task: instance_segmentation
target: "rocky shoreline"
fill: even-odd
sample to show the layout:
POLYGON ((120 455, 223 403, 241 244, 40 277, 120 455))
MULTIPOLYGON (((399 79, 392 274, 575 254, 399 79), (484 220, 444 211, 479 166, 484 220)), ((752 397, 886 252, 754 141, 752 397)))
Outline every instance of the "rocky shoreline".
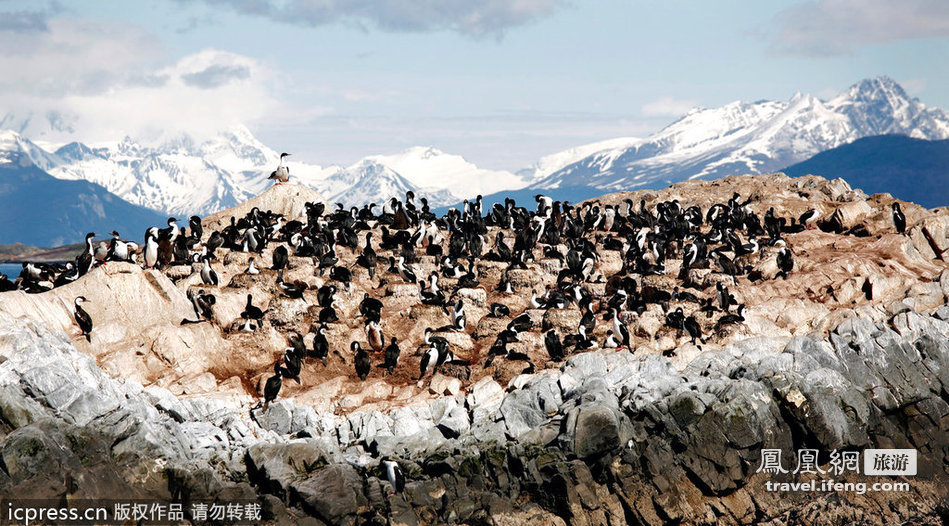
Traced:
MULTIPOLYGON (((346 415, 322 414, 286 399, 254 410, 248 397, 176 397, 165 389, 107 376, 63 335, 26 319, 0 314, 0 417, 2 424, 0 494, 84 498, 113 494, 170 499, 174 491, 184 499, 260 499, 269 522, 292 523, 306 515, 311 524, 710 524, 722 523, 937 524, 946 519, 949 448, 949 306, 929 315, 901 309, 889 322, 872 323, 854 315, 825 337, 750 338, 701 355, 680 372, 665 357, 616 351, 587 352, 570 358, 562 367, 531 376, 508 391, 487 377, 464 393, 390 411, 357 411, 346 415), (778 448, 790 457, 799 448, 858 451, 869 447, 917 449, 920 474, 900 479, 910 483, 910 492, 795 494, 765 491, 765 480, 807 480, 756 472, 764 448, 778 448), (406 491, 395 496, 377 468, 380 455, 398 460, 407 478, 406 491)), ((848 480, 874 480, 861 474, 848 480)))

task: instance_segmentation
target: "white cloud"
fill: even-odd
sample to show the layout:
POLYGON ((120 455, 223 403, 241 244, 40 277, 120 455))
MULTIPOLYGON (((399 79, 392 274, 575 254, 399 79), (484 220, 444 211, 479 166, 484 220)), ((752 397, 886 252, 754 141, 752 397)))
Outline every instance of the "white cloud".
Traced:
POLYGON ((677 117, 683 115, 696 106, 696 102, 692 100, 682 99, 677 99, 669 96, 665 96, 649 102, 643 105, 641 109, 644 116, 651 117, 677 117))
POLYGON ((51 19, 32 29, 0 29, 0 88, 4 94, 21 93, 54 97, 78 92, 85 93, 100 92, 130 73, 135 73, 164 53, 157 38, 143 30, 126 24, 106 23, 84 20, 51 19))
POLYGON ((219 50, 207 49, 169 62, 164 48, 155 36, 145 30, 125 23, 51 18, 32 26, 0 31, 0 105, 0 126, 19 130, 34 138, 52 141, 80 140, 89 142, 113 140, 129 135, 143 141, 159 140, 185 132, 199 138, 213 134, 225 127, 241 122, 251 124, 280 109, 280 105, 272 95, 271 79, 279 77, 264 64, 252 58, 219 50))
POLYGON ((781 12, 774 19, 777 31, 766 30, 766 39, 771 40, 773 49, 781 53, 823 56, 847 54, 860 45, 885 43, 900 40, 949 37, 949 2, 941 0, 819 0, 796 5, 781 12))
POLYGON ((266 68, 255 60, 231 53, 215 50, 205 50, 185 57, 173 65, 156 71, 155 76, 168 79, 161 87, 145 85, 117 85, 103 94, 67 96, 61 101, 66 107, 65 112, 77 115, 79 126, 88 130, 81 136, 87 140, 109 140, 129 134, 143 141, 156 141, 184 132, 199 139, 213 135, 223 128, 240 123, 252 123, 263 118, 279 104, 271 97, 265 80, 269 75, 266 68), (217 75, 210 81, 194 81, 208 71, 239 71, 237 75, 217 75))
POLYGON ((415 32, 449 30, 469 36, 479 37, 488 35, 499 36, 507 29, 527 24, 550 15, 564 4, 564 0, 201 0, 207 3, 228 6, 235 11, 248 15, 266 17, 276 21, 314 27, 339 22, 359 24, 369 23, 383 30, 415 32))

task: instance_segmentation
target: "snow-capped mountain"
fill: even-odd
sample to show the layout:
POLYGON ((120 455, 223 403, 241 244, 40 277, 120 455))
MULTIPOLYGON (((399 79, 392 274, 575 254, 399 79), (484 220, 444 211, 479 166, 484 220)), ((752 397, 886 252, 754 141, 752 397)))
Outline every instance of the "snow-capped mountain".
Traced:
MULTIPOLYGON (((185 135, 156 147, 143 146, 128 138, 113 144, 88 145, 73 142, 54 151, 54 165, 45 169, 55 177, 67 180, 85 180, 99 184, 129 202, 174 215, 207 214, 236 204, 263 191, 271 183, 266 177, 278 164, 280 155, 261 143, 244 127, 236 127, 206 142, 198 143, 185 135)), ((290 168, 299 182, 312 186, 328 174, 320 167, 298 163, 290 168)))
POLYGON ((340 171, 323 181, 317 188, 324 187, 323 194, 333 196, 329 201, 334 204, 338 202, 350 206, 374 202, 380 205, 387 199, 393 197, 404 198, 407 191, 411 190, 419 197, 426 197, 433 207, 458 201, 458 197, 446 190, 437 190, 421 189, 389 167, 379 162, 369 159, 365 159, 348 168, 340 171))
POLYGON ((463 199, 504 190, 522 188, 532 182, 531 178, 515 175, 510 172, 482 169, 460 156, 446 153, 431 147, 414 147, 397 154, 369 156, 345 168, 335 167, 336 171, 311 185, 328 197, 331 203, 339 202, 348 206, 359 205, 372 202, 379 204, 391 197, 403 197, 406 191, 412 190, 418 198, 425 197, 433 208, 457 203, 463 199))
POLYGON ((797 94, 787 101, 734 102, 717 109, 694 109, 682 118, 646 139, 621 139, 618 144, 600 143, 575 149, 576 152, 595 150, 578 159, 568 153, 558 154, 567 163, 554 169, 556 162, 535 169, 535 173, 549 174, 529 187, 542 190, 587 185, 608 191, 637 188, 656 188, 682 180, 774 171, 811 157, 815 154, 867 136, 886 134, 901 134, 916 138, 935 140, 949 137, 949 113, 939 108, 930 109, 916 99, 910 98, 896 82, 886 76, 861 81, 831 100, 822 101, 811 95, 797 94))
POLYGON ((57 165, 60 161, 55 155, 50 153, 33 142, 16 132, 8 130, 0 130, 0 165, 8 165, 12 164, 23 165, 33 164, 42 170, 47 170, 51 167, 57 165))
POLYGON ((127 202, 98 185, 85 181, 63 181, 52 177, 43 170, 33 158, 50 161, 45 151, 14 133, 0 133, 0 225, 0 243, 24 242, 31 245, 49 247, 81 242, 85 234, 91 231, 102 235, 115 229, 128 239, 139 240, 146 227, 163 224, 164 217, 157 212, 127 202))
POLYGON ((630 137, 625 137, 595 142, 575 147, 545 156, 528 168, 518 171, 519 176, 536 182, 567 166, 579 161, 593 154, 606 150, 615 150, 627 148, 638 144, 642 139, 630 137))
MULTIPOLYGON (((576 147, 544 157, 531 167, 515 172, 482 169, 458 156, 427 147, 410 148, 398 154, 369 156, 347 167, 313 165, 289 160, 292 180, 320 191, 330 202, 353 206, 385 200, 412 190, 419 197, 427 197, 432 208, 456 204, 464 198, 522 190, 524 194, 559 192, 571 200, 608 191, 638 188, 657 188, 680 180, 774 171, 859 138, 883 134, 902 134, 916 138, 936 140, 949 137, 949 114, 940 108, 927 108, 887 76, 861 81, 827 102, 810 95, 798 94, 787 101, 734 102, 716 109, 696 109, 648 138, 619 138, 576 147)), ((128 138, 113 143, 88 145, 76 142, 55 147, 38 144, 12 131, 0 132, 0 151, 19 151, 37 167, 59 179, 95 182, 128 202, 173 215, 208 214, 259 194, 272 183, 266 177, 279 163, 279 153, 258 141, 246 127, 238 126, 202 143, 186 136, 148 147, 128 138)))
POLYGON ((444 189, 457 196, 465 198, 524 187, 535 180, 533 174, 515 174, 508 171, 482 169, 460 156, 446 153, 431 147, 413 147, 399 154, 370 156, 365 159, 386 166, 410 180, 413 184, 421 188, 444 189))
MULTIPOLYGON (((73 142, 48 151, 11 130, 0 135, 0 150, 15 150, 24 153, 38 167, 59 179, 89 181, 100 185, 128 202, 173 215, 207 214, 229 207, 260 193, 273 183, 266 178, 279 163, 279 153, 258 141, 245 126, 237 126, 210 140, 198 143, 185 135, 157 146, 144 146, 127 137, 119 142, 90 145, 73 142)), ((481 169, 459 156, 445 153, 434 148, 416 147, 395 155, 367 157, 346 168, 334 165, 326 167, 291 161, 287 162, 293 181, 317 189, 332 203, 340 202, 348 206, 383 201, 411 190, 419 197, 427 197, 432 207, 455 203, 466 197, 526 186, 532 179, 507 172, 481 169)))

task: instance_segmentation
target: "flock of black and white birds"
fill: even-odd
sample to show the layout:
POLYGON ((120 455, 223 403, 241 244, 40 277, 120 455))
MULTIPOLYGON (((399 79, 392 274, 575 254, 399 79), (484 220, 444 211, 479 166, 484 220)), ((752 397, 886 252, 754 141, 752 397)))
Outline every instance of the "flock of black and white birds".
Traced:
MULTIPOLYGON (((845 231, 839 211, 819 222, 817 210, 809 210, 797 218, 776 217, 773 207, 760 218, 738 194, 703 211, 697 206, 684 207, 676 200, 656 203, 652 209, 628 199, 616 206, 592 201, 576 206, 538 194, 529 209, 509 198, 485 211, 480 197, 439 217, 410 191, 403 200, 391 197, 377 213, 375 204, 346 209, 341 203, 330 213, 322 202, 307 203, 305 217, 289 218, 256 208, 205 238, 201 219, 194 215, 183 228, 173 216, 164 228, 152 227, 146 231, 143 245, 123 239, 113 230, 110 240, 95 242, 95 233, 86 235, 86 248, 75 260, 61 264, 24 263, 15 283, 0 275, 0 290, 22 290, 33 294, 75 281, 95 267, 113 261, 139 262, 145 269, 197 263, 203 284, 209 288, 221 285, 214 267, 223 251, 252 252, 245 274, 275 273, 274 289, 289 299, 314 299, 320 308, 311 348, 306 348, 299 333, 293 333, 283 360, 265 390, 265 402, 277 397, 281 377, 299 381, 300 362, 312 357, 326 363, 332 353, 326 335, 329 325, 341 321, 334 296, 341 287, 351 291, 355 267, 366 269, 370 283, 358 308, 365 323, 368 350, 355 340, 350 349, 358 378, 365 379, 371 372, 372 353, 382 353, 382 366, 390 375, 397 367, 401 351, 396 337, 386 340, 381 327, 385 285, 399 281, 418 285, 418 303, 443 307, 453 320, 448 326, 426 329, 419 364, 419 378, 435 373, 445 363, 457 363, 449 342, 437 333, 467 331, 464 301, 458 289, 482 287, 502 297, 516 293, 509 271, 531 268, 541 257, 560 260, 563 269, 542 294, 532 289, 529 309, 577 309, 581 317, 574 332, 562 335, 552 328, 540 327, 549 359, 560 361, 572 352, 600 347, 631 350, 630 313, 642 314, 650 303, 662 306, 666 326, 698 343, 709 339, 696 315, 702 315, 716 334, 744 320, 744 309, 720 281, 713 294, 700 298, 701 288, 690 280, 690 269, 706 268, 732 277, 750 273, 749 260, 774 249, 779 277, 786 278, 794 270, 794 254, 784 235, 820 225, 823 231, 861 235, 859 227, 845 231), (329 279, 312 296, 304 282, 283 280, 291 257, 312 259, 314 272, 329 279), (666 274, 666 261, 673 258, 682 260, 671 291, 642 283, 645 276, 666 274), (603 251, 618 251, 623 268, 609 277, 595 271, 603 251), (485 261, 506 266, 497 283, 483 283, 479 266, 485 261), (425 257, 435 268, 422 277, 413 266, 425 257), (266 248, 273 246, 270 269, 258 265, 266 248), (606 336, 598 342, 594 335, 599 317, 607 327, 606 336), (594 294, 588 284, 605 281, 605 294, 594 294), (670 302, 695 303, 688 316, 681 306, 671 309, 670 302), (452 281, 452 291, 444 288, 442 277, 452 281)), ((525 332, 537 329, 526 311, 513 317, 510 306, 501 301, 490 303, 488 317, 512 319, 488 348, 485 367, 499 357, 528 362, 527 371, 534 368, 528 355, 509 348, 525 332)), ((213 321, 216 297, 205 288, 191 288, 188 293, 196 318, 182 323, 213 321)), ((252 332, 264 324, 266 311, 255 305, 249 293, 239 329, 252 332)), ((83 335, 89 338, 93 322, 76 298, 74 315, 83 335)), ((906 220, 897 201, 891 209, 896 230, 905 234, 906 220)), ((269 177, 282 184, 290 177, 282 156, 279 168, 269 177)))
MULTIPOLYGON (((263 406, 278 398, 284 379, 302 383, 301 373, 307 361, 348 363, 343 353, 348 354, 357 377, 364 381, 376 366, 391 376, 402 364, 399 338, 383 333, 385 314, 384 300, 389 285, 402 282, 418 285, 417 304, 440 307, 452 322, 442 327, 427 327, 414 355, 418 357, 417 380, 448 368, 491 367, 496 360, 524 362, 523 372, 533 372, 539 350, 516 345, 525 333, 536 331, 550 361, 560 362, 573 353, 600 347, 637 351, 631 340, 637 316, 654 304, 662 308, 666 328, 698 345, 744 321, 745 307, 722 280, 710 292, 690 279, 694 268, 734 277, 752 273, 751 261, 773 251, 780 278, 786 279, 795 269, 794 253, 785 235, 819 226, 823 231, 861 236, 859 228, 844 229, 839 211, 822 220, 814 209, 796 218, 777 217, 772 207, 761 218, 739 194, 703 210, 696 206, 683 207, 677 200, 659 202, 650 207, 627 199, 616 206, 594 200, 575 205, 538 194, 528 208, 508 199, 484 211, 481 196, 438 217, 432 212, 426 200, 408 192, 403 199, 392 198, 382 204, 327 210, 323 202, 306 203, 304 217, 290 218, 256 208, 206 236, 199 216, 191 217, 186 228, 170 217, 165 228, 148 228, 142 245, 122 239, 115 231, 107 241, 96 242, 94 232, 86 235, 86 248, 75 260, 62 264, 25 263, 15 283, 0 275, 0 289, 38 293, 75 281, 96 267, 114 261, 133 262, 151 270, 186 264, 199 272, 203 285, 188 288, 195 318, 180 323, 214 323, 215 288, 223 285, 215 268, 228 251, 250 253, 245 274, 272 281, 275 294, 317 306, 318 314, 305 332, 313 338, 309 346, 299 330, 287 332, 287 347, 264 386, 263 406), (465 298, 459 289, 482 288, 490 294, 487 317, 510 320, 478 351, 458 360, 446 333, 468 333, 465 298), (354 315, 365 328, 365 341, 351 341, 348 352, 335 347, 329 335, 332 324, 345 322, 335 296, 341 290, 352 291, 357 280, 363 296, 354 315), (561 271, 544 290, 519 290, 512 272, 535 269, 541 259, 558 259, 561 271), (563 334, 532 319, 530 310, 568 309, 580 314, 576 328, 563 334), (324 284, 314 291, 304 282, 283 279, 292 258, 307 258, 324 284), (612 276, 600 273, 598 263, 605 251, 617 252, 623 264, 612 276), (516 294, 531 295, 528 307, 518 312, 503 299, 516 294), (662 289, 643 277, 666 275, 676 285, 662 289), (501 269, 500 278, 487 279, 486 265, 501 269), (682 260, 677 272, 667 271, 668 260, 682 260), (270 247, 271 265, 264 265, 263 254, 270 247), (419 273, 417 266, 434 269, 419 273), (598 338, 597 326, 606 331, 598 338), (366 271, 355 278, 358 267, 366 271)), ((222 331, 256 331, 267 322, 267 312, 248 292, 239 323, 222 331)), ((94 322, 82 306, 85 297, 75 298, 74 315, 82 335, 90 341, 94 322)), ((891 208, 896 231, 905 234, 906 220, 897 202, 891 208)), ((269 177, 282 184, 290 177, 281 155, 280 167, 269 177)))

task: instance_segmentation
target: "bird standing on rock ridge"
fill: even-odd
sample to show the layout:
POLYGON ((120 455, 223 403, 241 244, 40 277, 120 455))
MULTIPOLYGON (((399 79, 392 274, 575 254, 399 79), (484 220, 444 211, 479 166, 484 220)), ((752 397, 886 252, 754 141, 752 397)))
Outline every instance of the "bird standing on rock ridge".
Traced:
POLYGON ((392 375, 397 364, 401 351, 397 343, 397 338, 392 336, 390 345, 385 348, 385 360, 384 365, 387 370, 388 374, 392 375))
POLYGON ((87 312, 81 307, 81 303, 87 301, 84 296, 80 296, 75 299, 74 304, 75 308, 74 313, 74 317, 81 331, 81 335, 86 337, 87 341, 91 343, 91 331, 93 327, 93 323, 91 318, 87 312))
POLYGON ((185 319, 181 320, 181 325, 192 323, 199 323, 203 321, 213 321, 213 312, 212 308, 216 301, 216 297, 196 288, 192 288, 187 291, 187 296, 192 305, 197 317, 197 321, 192 321, 185 319))
POLYGON ((82 276, 91 271, 95 263, 95 257, 94 259, 95 250, 93 244, 93 240, 96 234, 91 232, 86 235, 86 250, 82 253, 77 262, 77 264, 79 271, 79 275, 82 276))
POLYGON ((218 277, 216 273, 210 265, 210 256, 204 256, 203 259, 204 264, 200 274, 203 282, 207 285, 217 286, 219 282, 218 277))
POLYGON ((382 331, 378 323, 373 320, 369 320, 366 325, 367 338, 370 348, 375 352, 381 352, 385 343, 382 331))
POLYGON ((440 353, 438 347, 433 343, 426 352, 422 356, 420 363, 420 374, 418 379, 420 380, 430 372, 434 373, 437 368, 438 357, 440 353))
POLYGON ((617 309, 613 309, 613 330, 619 339, 618 342, 619 343, 618 347, 630 349, 630 334, 628 328, 619 315, 619 311, 617 309))
POLYGON ((811 208, 807 210, 798 217, 799 224, 806 226, 804 227, 809 230, 813 228, 813 224, 819 219, 819 215, 816 209, 811 208))
POLYGON ((366 239, 365 246, 357 259, 357 264, 367 269, 369 274, 371 280, 375 275, 375 268, 377 260, 377 256, 371 244, 372 232, 367 232, 365 239, 366 239))
POLYGON ((280 161, 278 166, 276 170, 272 172, 268 179, 271 180, 276 180, 278 185, 287 182, 289 179, 289 168, 284 165, 284 158, 292 154, 286 153, 281 153, 280 157, 280 161))
POLYGON ((288 268, 289 254, 288 250, 285 245, 280 245, 273 251, 272 258, 272 270, 281 270, 288 268))
POLYGON ((325 332, 327 330, 327 326, 323 323, 317 330, 313 340, 313 350, 307 355, 321 360, 325 368, 327 364, 327 360, 329 349, 329 344, 325 332))
POLYGON ((405 478, 397 462, 385 459, 381 463, 386 475, 386 477, 392 487, 392 492, 387 496, 391 497, 398 493, 401 493, 405 487, 405 478))
POLYGON ((364 381, 368 375, 371 369, 371 361, 369 355, 366 350, 362 348, 358 341, 353 341, 350 348, 355 352, 355 370, 360 380, 364 381))
POLYGON ((159 250, 158 235, 158 227, 151 227, 146 231, 145 240, 145 247, 144 256, 145 268, 155 268, 158 264, 158 254, 159 250))
POLYGON ((906 220, 905 216, 900 207, 899 201, 892 204, 892 212, 894 224, 898 233, 901 234, 905 234, 906 224, 906 220))
POLYGON ((779 269, 778 275, 781 275, 786 280, 794 265, 793 254, 791 250, 785 246, 779 249, 776 258, 776 262, 779 269))
POLYGON ((683 326, 684 328, 691 338, 693 346, 696 342, 698 339, 703 345, 707 341, 702 338, 701 327, 693 314, 684 319, 683 326))
POLYGON ((274 364, 274 375, 267 380, 265 384, 263 405, 266 410, 269 406, 269 403, 276 399, 282 386, 281 374, 281 366, 279 361, 274 364))
POLYGON ((300 373, 302 369, 302 355, 297 353, 296 349, 293 347, 289 347, 285 350, 283 375, 288 378, 295 380, 298 384, 302 384, 300 377, 300 373))
POLYGON ((265 313, 258 307, 252 304, 252 295, 248 293, 246 304, 244 309, 241 314, 241 318, 246 319, 251 319, 256 320, 260 323, 265 313))
POLYGON ((245 274, 252 275, 260 275, 260 270, 256 268, 255 262, 255 258, 251 257, 249 260, 249 264, 247 269, 245 270, 245 274))
POLYGON ((117 231, 113 231, 109 233, 114 237, 110 242, 108 252, 106 258, 107 261, 127 261, 129 258, 129 247, 127 243, 121 239, 117 231))
POLYGON ((550 330, 545 335, 544 340, 544 344, 550 358, 555 361, 562 361, 565 356, 563 350, 563 346, 558 334, 557 334, 556 330, 550 330))

